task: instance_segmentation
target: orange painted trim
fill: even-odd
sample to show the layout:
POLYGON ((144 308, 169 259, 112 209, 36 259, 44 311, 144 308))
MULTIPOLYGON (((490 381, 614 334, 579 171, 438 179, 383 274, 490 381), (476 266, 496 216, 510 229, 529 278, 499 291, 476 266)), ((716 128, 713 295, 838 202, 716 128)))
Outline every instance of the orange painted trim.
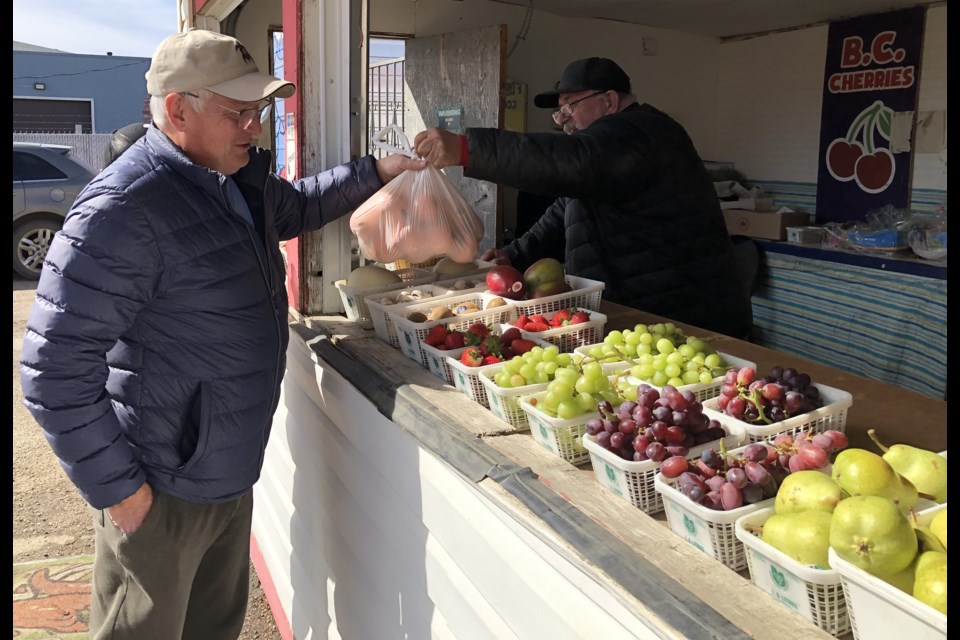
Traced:
POLYGON ((281 604, 273 581, 265 561, 259 549, 255 536, 251 532, 250 547, 250 557, 266 597, 282 640, 294 640, 292 629, 281 604))

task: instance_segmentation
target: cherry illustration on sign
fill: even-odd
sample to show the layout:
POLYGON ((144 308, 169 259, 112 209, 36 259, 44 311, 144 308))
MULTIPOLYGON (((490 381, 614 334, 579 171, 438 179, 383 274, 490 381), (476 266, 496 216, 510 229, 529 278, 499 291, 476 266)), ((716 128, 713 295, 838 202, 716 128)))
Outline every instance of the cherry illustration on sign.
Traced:
POLYGON ((876 101, 860 113, 851 124, 844 138, 836 138, 829 145, 826 152, 826 165, 831 176, 837 180, 843 182, 854 180, 863 191, 870 193, 878 193, 886 189, 892 182, 896 168, 893 156, 888 148, 875 145, 875 133, 889 142, 893 112, 880 101, 876 101))

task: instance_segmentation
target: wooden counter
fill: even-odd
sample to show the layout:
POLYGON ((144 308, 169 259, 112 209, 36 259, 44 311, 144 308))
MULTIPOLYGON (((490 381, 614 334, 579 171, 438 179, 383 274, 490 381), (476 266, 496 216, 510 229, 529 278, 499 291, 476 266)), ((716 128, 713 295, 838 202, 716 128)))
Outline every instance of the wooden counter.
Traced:
MULTIPOLYGON (((653 630, 650 634, 606 637, 824 639, 832 637, 755 587, 744 571, 735 573, 671 532, 662 513, 651 516, 599 486, 588 463, 577 468, 544 449, 525 431, 516 430, 367 331, 339 316, 301 318, 292 325, 286 384, 298 387, 336 423, 336 429, 321 425, 326 438, 338 443, 356 429, 373 430, 372 420, 355 398, 368 399, 370 409, 389 420, 379 429, 384 443, 395 441, 397 431, 420 448, 421 471, 402 469, 405 480, 425 482, 422 453, 432 454, 455 474, 438 484, 449 487, 454 477, 465 480, 481 492, 485 504, 520 524, 517 540, 530 535, 558 558, 574 583, 585 579, 629 612, 625 623, 620 609, 601 608, 627 627, 639 624, 653 630), (359 392, 354 399, 345 399, 349 389, 359 392)), ((312 423, 301 404, 286 399, 277 416, 257 500, 269 515, 255 515, 254 536, 267 557, 275 547, 278 560, 268 570, 280 574, 273 582, 288 581, 286 553, 306 567, 311 554, 328 553, 327 532, 290 543, 294 524, 275 527, 313 509, 323 513, 329 528, 344 517, 343 490, 362 477, 345 471, 351 480, 336 481, 337 491, 312 491, 289 502, 286 486, 313 486, 313 469, 323 456, 341 458, 350 454, 349 444, 336 444, 337 454, 310 451, 310 440, 301 441, 312 423)), ((730 338, 714 336, 716 349, 756 362, 761 371, 778 364, 808 372, 814 380, 850 392, 854 398, 846 423, 852 446, 872 447, 864 432, 871 426, 888 442, 906 442, 939 451, 946 448, 946 403, 730 338)), ((605 331, 668 320, 604 302, 599 309, 609 317, 605 331)), ((294 585, 290 617, 318 615, 317 626, 326 619, 312 611, 316 603, 296 604, 296 594, 329 592, 321 577, 303 577, 294 585)), ((374 456, 382 467, 391 461, 365 437, 355 455, 374 456)), ((487 614, 507 620, 518 603, 502 602, 487 614)), ((519 564, 499 568, 517 573, 502 579, 520 580, 536 567, 519 564)), ((472 516, 457 512, 439 514, 469 527, 472 516)), ((707 337, 713 334, 677 323, 689 335, 707 337)), ((560 612, 579 605, 559 600, 551 604, 560 612)), ((352 510, 379 512, 360 499, 352 510)), ((423 553, 419 545, 390 553, 423 553)), ((570 628, 562 637, 591 637, 570 628)), ((456 560, 455 542, 447 541, 447 553, 456 560)), ((530 630, 516 637, 548 637, 530 630)), ((542 585, 544 592, 560 591, 560 585, 542 585)), ((593 599, 582 606, 598 615, 593 599)), ((420 516, 429 530, 427 506, 420 516)), ((335 562, 311 560, 322 568, 335 562)), ((356 493, 374 496, 366 488, 356 493)), ((407 602, 418 600, 405 593, 407 602)))

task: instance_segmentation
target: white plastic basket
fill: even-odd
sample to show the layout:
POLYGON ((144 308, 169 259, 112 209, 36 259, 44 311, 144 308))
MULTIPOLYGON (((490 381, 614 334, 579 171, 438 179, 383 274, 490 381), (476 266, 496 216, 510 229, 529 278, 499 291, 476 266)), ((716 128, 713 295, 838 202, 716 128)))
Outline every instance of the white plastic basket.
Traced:
POLYGON ((851 626, 839 572, 831 568, 822 569, 804 565, 765 542, 753 528, 762 526, 775 512, 775 507, 767 507, 739 517, 735 523, 735 535, 744 546, 751 580, 759 588, 786 606, 796 611, 825 631, 835 636, 841 636, 850 632, 851 626))
MULTIPOLYGON (((588 434, 583 436, 583 443, 589 454, 593 470, 598 484, 615 494, 628 500, 636 507, 649 514, 654 514, 664 510, 664 505, 660 494, 655 488, 654 480, 659 470, 660 463, 650 460, 639 462, 626 460, 597 443, 595 437, 588 434)), ((722 440, 726 449, 731 450, 739 446, 745 437, 743 429, 730 431, 722 440)), ((686 459, 693 460, 698 459, 702 452, 711 448, 719 449, 721 438, 690 448, 686 459)))
POLYGON ((486 285, 482 281, 474 286, 458 290, 452 289, 453 281, 437 281, 430 284, 402 288, 392 291, 378 293, 366 296, 365 300, 374 330, 378 338, 395 348, 399 348, 399 341, 391 315, 391 311, 395 313, 402 313, 408 306, 449 297, 482 291, 486 290, 486 285), (401 291, 419 289, 422 294, 421 299, 412 301, 389 304, 383 302, 383 298, 397 294, 401 291))
POLYGON ((436 277, 431 271, 413 268, 394 271, 401 278, 401 282, 375 287, 354 287, 346 285, 346 280, 339 280, 334 283, 340 294, 343 306, 348 319, 355 322, 365 329, 373 328, 372 322, 365 298, 370 295, 404 288, 411 285, 427 284, 435 281, 436 277))
POLYGON ((487 309, 488 302, 497 296, 484 291, 469 294, 446 297, 437 300, 405 306, 400 313, 389 311, 391 318, 395 326, 400 350, 409 358, 428 368, 426 354, 422 348, 422 341, 427 335, 432 327, 443 324, 450 329, 466 330, 469 326, 477 322, 495 326, 507 323, 515 317, 515 308, 512 301, 505 299, 505 304, 487 309), (406 315, 418 311, 428 315, 433 307, 442 305, 452 309, 466 302, 473 302, 480 310, 475 312, 461 314, 433 321, 415 322, 408 319, 406 315))
POLYGON ((491 364, 478 367, 469 367, 453 357, 447 357, 447 366, 450 371, 453 385, 468 397, 484 407, 489 409, 489 402, 486 388, 481 381, 480 375, 484 371, 489 371, 495 373, 502 367, 502 363, 491 364))
MULTIPOLYGON (((695 394, 697 400, 703 403, 710 399, 718 396, 725 379, 725 374, 714 378, 710 383, 694 383, 677 386, 679 392, 690 391, 695 394)), ((719 356, 723 359, 727 369, 732 368, 741 368, 746 367, 755 368, 755 363, 731 355, 723 352, 717 352, 719 356)), ((652 383, 633 376, 628 376, 627 381, 631 384, 635 385, 646 384, 659 390, 663 388, 652 383)))
POLYGON ((518 429, 522 429, 529 426, 526 414, 520 405, 520 399, 528 395, 546 390, 547 383, 530 384, 518 387, 505 388, 496 384, 494 377, 502 365, 491 365, 489 369, 484 369, 478 372, 479 381, 485 390, 488 401, 488 407, 494 415, 518 429))
POLYGON ((602 293, 606 285, 601 281, 597 281, 570 275, 566 275, 564 279, 571 287, 571 291, 555 295, 527 300, 516 300, 518 314, 524 314, 528 315, 552 313, 565 308, 572 308, 576 307, 595 311, 599 310, 602 293))
POLYGON ((531 433, 535 440, 548 450, 574 465, 589 461, 590 455, 583 442, 586 422, 597 415, 595 410, 566 420, 553 417, 538 409, 535 404, 546 395, 545 390, 519 398, 519 405, 526 415, 531 433))
POLYGON ((522 338, 533 340, 541 340, 557 346, 561 352, 569 353, 581 346, 594 343, 603 338, 606 321, 606 315, 594 310, 577 307, 576 311, 586 311, 591 319, 586 322, 554 328, 539 332, 531 332, 521 329, 522 338))
POLYGON ((820 383, 813 383, 818 389, 823 405, 813 411, 797 415, 769 425, 756 425, 737 420, 718 409, 718 398, 716 397, 703 401, 704 410, 725 424, 729 421, 739 422, 744 426, 748 443, 768 441, 783 433, 795 435, 803 431, 822 432, 830 429, 845 432, 847 412, 852 403, 852 394, 820 383))
MULTIPOLYGON (((946 640, 947 616, 904 592, 839 557, 831 547, 828 552, 829 564, 839 573, 848 611, 854 640, 872 640, 878 638, 901 638, 913 640, 946 640)), ((928 525, 937 511, 946 506, 942 504, 917 513, 918 523, 928 525)))
POLYGON ((447 360, 457 359, 466 349, 466 347, 444 350, 422 342, 421 347, 426 357, 427 368, 436 376, 448 384, 453 384, 452 372, 447 360))
MULTIPOLYGON (((726 511, 714 510, 694 502, 681 493, 676 486, 678 480, 665 478, 661 473, 657 472, 654 479, 655 490, 660 494, 669 526, 674 533, 734 571, 739 571, 747 567, 743 543, 738 540, 735 533, 735 523, 738 518, 774 504, 774 497, 726 511)), ((733 451, 741 454, 743 447, 733 451)))

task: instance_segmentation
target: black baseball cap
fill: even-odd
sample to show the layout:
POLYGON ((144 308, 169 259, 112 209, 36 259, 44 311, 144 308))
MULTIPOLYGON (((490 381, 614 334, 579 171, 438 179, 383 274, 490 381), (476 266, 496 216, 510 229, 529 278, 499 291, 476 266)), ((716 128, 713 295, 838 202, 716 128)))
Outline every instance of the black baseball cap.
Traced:
POLYGON ((572 93, 588 90, 608 91, 612 90, 621 93, 630 93, 630 79, 620 66, 610 59, 597 57, 591 57, 573 61, 565 68, 557 85, 554 90, 538 94, 534 97, 534 104, 541 108, 557 108, 560 93, 572 93))

